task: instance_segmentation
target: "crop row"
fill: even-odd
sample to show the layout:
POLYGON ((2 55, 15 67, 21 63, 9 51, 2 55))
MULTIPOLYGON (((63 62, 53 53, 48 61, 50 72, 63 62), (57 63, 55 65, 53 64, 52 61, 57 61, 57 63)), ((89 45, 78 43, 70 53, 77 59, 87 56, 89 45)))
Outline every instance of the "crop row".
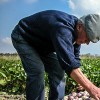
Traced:
MULTIPOLYGON (((20 94, 24 93, 25 89, 25 85, 26 75, 24 71, 20 60, 16 60, 0 59, 0 91, 7 92, 7 93, 20 94)), ((99 87, 100 87, 100 58, 96 58, 92 59, 82 59, 81 62, 82 64, 81 69, 83 72, 93 83, 99 87)), ((77 85, 75 81, 74 80, 70 78, 66 75, 66 93, 70 93, 71 91, 75 90, 77 85)), ((45 81, 47 88, 48 86, 48 78, 46 72, 45 74, 45 81)))

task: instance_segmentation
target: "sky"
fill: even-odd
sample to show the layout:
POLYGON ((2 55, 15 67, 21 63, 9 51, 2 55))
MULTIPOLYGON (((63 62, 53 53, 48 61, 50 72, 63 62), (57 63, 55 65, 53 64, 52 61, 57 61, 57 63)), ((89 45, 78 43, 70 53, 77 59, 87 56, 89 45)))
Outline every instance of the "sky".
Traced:
MULTIPOLYGON (((11 40, 11 33, 15 26, 19 21, 21 19, 28 16, 41 11, 46 10, 52 10, 50 9, 59 10, 65 12, 69 14, 77 16, 78 18, 82 16, 87 14, 94 13, 100 14, 100 0, 0 0, 0 53, 15 53, 16 51, 13 46, 11 40)), ((100 55, 100 41, 97 43, 90 43, 89 45, 83 44, 81 48, 80 54, 86 54, 91 53, 89 54, 96 55, 94 54, 100 55)))

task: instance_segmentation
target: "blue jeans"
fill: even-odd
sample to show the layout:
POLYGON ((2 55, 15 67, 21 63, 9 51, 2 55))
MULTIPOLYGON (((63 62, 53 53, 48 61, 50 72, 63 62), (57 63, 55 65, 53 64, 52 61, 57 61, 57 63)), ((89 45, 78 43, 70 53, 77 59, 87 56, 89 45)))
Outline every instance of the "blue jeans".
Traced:
POLYGON ((13 31, 11 35, 12 41, 12 42, 20 57, 23 65, 23 67, 27 75, 26 84, 26 99, 29 100, 45 100, 45 95, 44 97, 45 92, 45 88, 44 75, 45 70, 48 74, 49 84, 49 95, 48 100, 63 100, 65 93, 65 72, 61 67, 58 61, 56 54, 53 52, 43 56, 43 55, 38 54, 37 50, 35 50, 35 48, 29 45, 23 38, 20 34, 21 33, 17 31, 17 29, 13 30, 13 31))

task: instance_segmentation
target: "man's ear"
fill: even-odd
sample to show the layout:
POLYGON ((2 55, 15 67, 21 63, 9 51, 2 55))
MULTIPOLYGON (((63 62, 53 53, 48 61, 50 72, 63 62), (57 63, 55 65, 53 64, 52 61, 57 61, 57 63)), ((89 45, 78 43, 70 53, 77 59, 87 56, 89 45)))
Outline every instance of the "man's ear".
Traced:
POLYGON ((77 23, 77 27, 76 25, 77 31, 80 31, 82 28, 82 23, 77 23))

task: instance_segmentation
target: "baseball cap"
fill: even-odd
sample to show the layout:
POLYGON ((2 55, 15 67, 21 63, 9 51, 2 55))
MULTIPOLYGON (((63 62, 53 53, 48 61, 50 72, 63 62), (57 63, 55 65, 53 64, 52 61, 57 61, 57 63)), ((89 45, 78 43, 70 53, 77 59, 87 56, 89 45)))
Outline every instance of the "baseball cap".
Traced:
POLYGON ((87 35, 90 41, 94 43, 98 42, 100 39, 100 15, 96 14, 90 14, 83 16, 78 20, 81 20, 86 30, 87 35))

